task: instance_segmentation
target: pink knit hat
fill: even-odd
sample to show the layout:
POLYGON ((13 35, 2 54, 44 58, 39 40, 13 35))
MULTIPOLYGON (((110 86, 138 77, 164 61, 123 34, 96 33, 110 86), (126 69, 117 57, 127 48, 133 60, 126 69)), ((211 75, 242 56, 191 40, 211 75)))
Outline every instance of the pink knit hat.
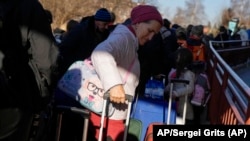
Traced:
POLYGON ((136 24, 137 23, 146 21, 151 20, 156 20, 160 22, 162 26, 163 24, 163 20, 161 14, 159 12, 156 8, 156 7, 148 5, 141 5, 134 7, 131 12, 131 18, 132 24, 136 24))

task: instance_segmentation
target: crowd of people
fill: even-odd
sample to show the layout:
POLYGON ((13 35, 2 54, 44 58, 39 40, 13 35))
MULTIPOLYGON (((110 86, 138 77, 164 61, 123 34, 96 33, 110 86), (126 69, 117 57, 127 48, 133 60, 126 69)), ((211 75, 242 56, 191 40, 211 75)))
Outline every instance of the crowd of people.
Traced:
MULTIPOLYGON (((114 104, 115 111, 113 115, 107 119, 109 123, 105 132, 106 133, 105 140, 111 140, 118 141, 122 140, 123 122, 125 120, 127 111, 127 105, 125 101, 125 94, 136 95, 144 95, 145 85, 149 77, 161 74, 168 76, 172 69, 175 68, 176 72, 175 78, 186 79, 190 81, 187 91, 182 84, 174 86, 174 98, 179 97, 179 105, 183 105, 183 95, 192 93, 194 84, 194 73, 188 70, 193 61, 200 60, 206 62, 209 50, 208 45, 209 40, 216 40, 223 41, 233 39, 238 39, 245 40, 249 39, 244 26, 237 30, 232 35, 227 28, 222 25, 219 29, 219 34, 214 37, 207 33, 207 27, 200 25, 191 25, 183 27, 166 19, 163 19, 156 7, 147 5, 138 5, 131 10, 131 16, 123 23, 115 23, 115 13, 112 12, 105 8, 98 9, 95 14, 83 18, 79 21, 73 19, 68 21, 67 27, 66 31, 60 29, 52 30, 50 25, 53 21, 51 13, 43 8, 39 1, 33 0, 2 0, 1 7, 6 14, 0 14, 7 17, 1 17, 0 32, 0 67, 1 71, 0 82, 1 104, 0 115, 0 122, 4 121, 6 126, 0 126, 0 140, 7 141, 27 141, 29 137, 34 115, 46 109, 52 100, 62 100, 67 103, 70 100, 61 93, 57 93, 56 89, 57 82, 67 70, 70 65, 75 61, 90 58, 103 84, 104 89, 110 91, 110 101, 114 104), (124 85, 122 79, 128 70, 125 69, 134 61, 128 80, 124 85)), ((89 131, 91 140, 97 139, 99 134, 100 116, 91 112, 89 131)), ((186 124, 201 124, 194 115, 196 115, 189 102, 188 109, 188 113, 186 117, 186 124)), ((70 136, 61 138, 64 140, 71 140, 75 130, 71 131, 67 130, 70 136)), ((229 46, 228 44, 223 44, 219 47, 225 48, 229 46)), ((169 90, 169 86, 166 82, 166 95, 169 90)), ((242 42, 242 47, 249 43, 242 42)), ((178 113, 183 109, 177 109, 178 113)))

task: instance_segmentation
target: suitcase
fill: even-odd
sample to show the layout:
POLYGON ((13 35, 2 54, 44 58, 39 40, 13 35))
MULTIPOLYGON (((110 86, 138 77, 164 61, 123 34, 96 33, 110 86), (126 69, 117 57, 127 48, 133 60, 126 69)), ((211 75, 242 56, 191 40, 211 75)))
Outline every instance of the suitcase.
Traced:
POLYGON ((58 111, 57 122, 56 137, 56 141, 60 141, 61 129, 62 125, 63 115, 65 112, 70 112, 74 113, 79 114, 84 118, 84 123, 82 137, 82 141, 87 141, 88 130, 88 126, 89 122, 90 112, 88 110, 81 108, 69 106, 61 105, 57 105, 56 108, 58 111))
MULTIPOLYGON (((155 122, 166 123, 166 120, 168 116, 168 102, 163 100, 147 98, 139 96, 134 106, 135 106, 133 110, 134 110, 132 115, 131 113, 131 117, 142 121, 143 125, 142 126, 141 141, 143 141, 143 137, 145 136, 147 128, 151 123, 155 122)), ((175 122, 176 116, 175 104, 174 102, 171 106, 170 115, 170 122, 171 124, 175 124, 176 120, 175 122)))
POLYGON ((130 118, 128 133, 127 141, 140 141, 141 137, 142 127, 142 122, 140 120, 132 118, 130 118))
MULTIPOLYGON (((167 125, 172 124, 174 123, 172 118, 174 118, 171 114, 173 114, 173 112, 171 112, 173 102, 172 99, 173 84, 176 83, 183 83, 188 84, 189 82, 188 80, 172 79, 170 81, 171 85, 170 83, 170 91, 168 107, 168 111, 167 118, 166 122, 153 122, 148 125, 144 139, 144 141, 153 141, 153 126, 156 125, 167 125)), ((185 99, 185 101, 183 113, 184 117, 182 118, 179 117, 175 115, 175 120, 175 124, 185 124, 186 107, 187 100, 188 96, 186 94, 185 99)))
POLYGON ((153 122, 152 124, 151 122, 147 128, 146 135, 145 133, 144 141, 153 141, 153 126, 156 125, 163 125, 166 123, 157 122, 153 122))
MULTIPOLYGON (((133 104, 133 110, 131 116, 131 118, 134 118, 142 121, 143 125, 142 123, 141 141, 143 141, 147 130, 147 128, 151 123, 156 122, 162 123, 166 123, 167 117, 169 113, 168 112, 168 103, 164 98, 163 96, 163 99, 154 99, 149 97, 141 96, 137 95, 137 96, 133 104)), ((170 113, 170 120, 171 124, 175 124, 176 115, 175 104, 176 103, 172 103, 170 113)), ((163 83, 165 80, 165 76, 161 75, 162 79, 163 77, 163 83)))
MULTIPOLYGON (((133 98, 133 96, 126 94, 125 97, 126 95, 126 99, 128 102, 128 110, 126 119, 124 132, 123 141, 127 141, 128 130, 129 128, 130 116, 132 104, 133 98)), ((104 123, 104 119, 106 112, 102 112, 100 126, 100 130, 99 134, 98 141, 102 141, 103 133, 104 123)), ((107 93, 105 93, 104 95, 104 99, 103 110, 101 111, 106 111, 106 110, 108 103, 109 94, 107 93)))
MULTIPOLYGON (((167 124, 170 124, 170 118, 171 120, 170 113, 171 115, 170 111, 172 104, 171 105, 172 101, 172 100, 173 84, 176 83, 182 83, 186 84, 186 87, 189 83, 189 81, 188 80, 178 79, 171 79, 170 82, 170 89, 169 100, 169 104, 168 108, 169 108, 168 114, 169 112, 167 119, 167 124)), ((185 101, 183 111, 183 116, 182 118, 177 116, 176 117, 176 124, 180 124, 183 125, 185 124, 186 114, 187 106, 188 96, 186 93, 185 97, 185 101)))

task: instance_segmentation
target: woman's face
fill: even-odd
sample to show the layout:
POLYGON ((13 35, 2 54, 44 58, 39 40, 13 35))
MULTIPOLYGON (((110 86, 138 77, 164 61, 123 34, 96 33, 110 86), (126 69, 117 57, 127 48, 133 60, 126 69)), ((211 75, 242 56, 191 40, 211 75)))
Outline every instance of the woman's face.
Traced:
POLYGON ((160 23, 158 21, 154 20, 150 20, 150 21, 138 23, 135 25, 135 29, 136 35, 139 41, 140 46, 141 45, 144 45, 147 41, 151 40, 154 35, 159 32, 160 28, 162 27, 160 23))

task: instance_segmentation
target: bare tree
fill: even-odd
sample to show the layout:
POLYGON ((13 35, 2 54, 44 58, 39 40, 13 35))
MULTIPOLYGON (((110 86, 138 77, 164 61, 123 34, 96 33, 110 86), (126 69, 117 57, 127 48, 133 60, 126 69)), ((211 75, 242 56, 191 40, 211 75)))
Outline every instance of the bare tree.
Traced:
POLYGON ((209 20, 205 18, 207 17, 205 12, 204 9, 203 1, 201 0, 189 0, 185 1, 185 8, 177 7, 176 12, 173 17, 172 22, 175 23, 180 24, 178 25, 186 26, 190 24, 196 25, 197 24, 208 24, 209 22, 209 20))
POLYGON ((176 11, 176 13, 173 18, 172 21, 172 23, 176 23, 185 27, 188 23, 186 23, 186 17, 185 10, 179 7, 178 7, 176 11))
POLYGON ((73 19, 79 20, 83 17, 93 15, 95 14, 96 10, 102 7, 106 8, 111 11, 115 13, 116 17, 116 22, 122 22, 130 16, 130 12, 132 8, 137 4, 131 0, 80 0, 40 0, 45 9, 46 9, 52 12, 53 18, 52 28, 60 27, 61 25, 65 24, 68 20, 73 19))
POLYGON ((172 13, 168 11, 170 10, 166 8, 164 10, 163 8, 163 13, 162 14, 163 18, 165 18, 169 20, 170 20, 171 14, 172 13))
POLYGON ((235 16, 233 16, 234 14, 231 8, 226 9, 222 10, 221 19, 221 21, 217 23, 220 25, 222 25, 226 27, 228 26, 228 22, 235 16))
POLYGON ((233 11, 233 14, 234 18, 239 18, 240 25, 241 24, 248 25, 249 27, 250 23, 250 8, 249 10, 250 5, 250 1, 248 0, 231 0, 231 7, 233 11))
POLYGON ((150 4, 155 6, 159 3, 158 2, 157 0, 131 0, 133 1, 140 4, 150 4))
POLYGON ((201 0, 189 0, 187 1, 186 2, 186 6, 187 6, 185 10, 186 16, 186 22, 190 24, 196 25, 198 23, 203 24, 207 22, 208 20, 207 18, 206 20, 206 15, 204 11, 204 6, 201 0))
POLYGON ((132 8, 133 7, 137 4, 135 3, 130 0, 109 0, 108 2, 107 0, 105 7, 106 7, 111 11, 115 13, 116 17, 116 22, 119 23, 123 22, 128 18, 130 17, 130 13, 132 8))

